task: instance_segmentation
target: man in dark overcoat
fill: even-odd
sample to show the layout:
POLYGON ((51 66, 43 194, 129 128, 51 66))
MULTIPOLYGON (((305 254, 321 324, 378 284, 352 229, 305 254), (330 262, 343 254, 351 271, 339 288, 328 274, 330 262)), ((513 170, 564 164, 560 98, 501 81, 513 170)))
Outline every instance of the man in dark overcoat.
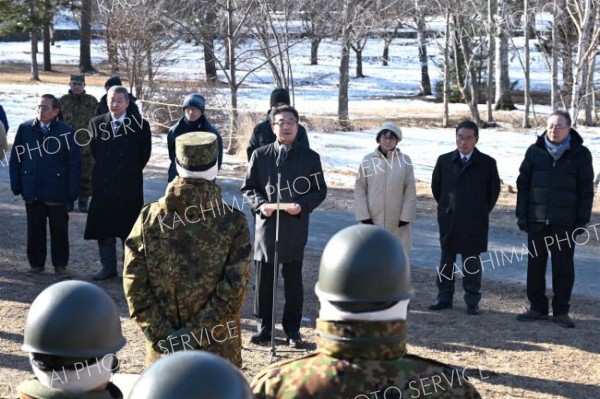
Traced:
POLYGON ((516 317, 520 321, 548 320, 549 302, 546 293, 546 268, 549 252, 551 256, 552 270, 552 287, 554 295, 552 301, 552 321, 565 328, 574 328, 575 324, 569 315, 571 294, 575 279, 574 260, 575 245, 587 242, 585 236, 576 240, 577 235, 585 233, 589 240, 589 233, 586 229, 591 217, 594 194, 593 181, 594 172, 591 153, 583 144, 583 139, 575 129, 571 127, 571 117, 566 111, 554 111, 547 120, 547 129, 526 152, 517 181, 518 192, 516 210, 519 229, 528 233, 527 295, 530 302, 530 309, 516 317))
POLYGON ((467 305, 467 312, 472 315, 477 315, 479 311, 480 292, 482 272, 480 253, 487 251, 489 219, 489 214, 495 206, 500 190, 500 181, 495 159, 481 152, 475 147, 478 141, 478 126, 470 121, 463 121, 456 128, 456 137, 457 149, 449 153, 441 155, 438 159, 433 172, 431 185, 433 196, 438 204, 437 214, 440 236, 441 260, 437 275, 438 296, 428 309, 435 310, 451 308, 453 303, 455 271, 463 275, 464 299, 467 305), (455 264, 457 254, 461 254, 463 265, 462 269, 455 264))
POLYGON ((136 220, 143 205, 143 170, 150 157, 151 151, 151 132, 149 123, 138 115, 129 115, 126 111, 129 104, 129 94, 126 88, 119 86, 112 86, 108 92, 108 101, 110 112, 93 118, 90 122, 89 128, 91 135, 91 149, 95 162, 92 177, 92 197, 85 232, 84 239, 97 239, 102 270, 94 275, 93 280, 102 280, 117 277, 116 238, 120 238, 122 243, 128 236, 136 220))
POLYGON ((282 274, 284 281, 285 301, 282 324, 291 346, 298 347, 303 344, 299 331, 302 314, 303 300, 302 267, 304 248, 307 242, 310 213, 325 199, 327 191, 319 155, 307 147, 298 144, 297 137, 299 117, 297 111, 289 105, 274 108, 271 112, 271 125, 278 139, 274 142, 259 148, 253 152, 241 190, 246 198, 252 205, 255 216, 255 246, 254 259, 257 265, 256 278, 257 276, 254 314, 261 319, 258 333, 250 340, 255 343, 269 341, 271 337, 272 290, 274 278, 274 262, 276 223, 276 214, 272 207, 277 201, 277 173, 276 160, 282 154, 281 168, 280 202, 289 204, 280 214, 278 262, 282 264, 282 274))

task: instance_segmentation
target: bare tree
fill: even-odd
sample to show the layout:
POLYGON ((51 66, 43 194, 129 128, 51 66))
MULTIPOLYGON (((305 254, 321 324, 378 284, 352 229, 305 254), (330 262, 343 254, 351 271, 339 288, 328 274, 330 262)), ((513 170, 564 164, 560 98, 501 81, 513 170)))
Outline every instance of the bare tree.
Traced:
POLYGON ((524 15, 525 19, 524 28, 524 77, 525 81, 524 90, 524 96, 525 110, 523 116, 523 120, 522 127, 526 128, 530 127, 529 119, 529 115, 531 103, 530 88, 530 61, 529 57, 530 49, 529 45, 530 35, 530 31, 529 27, 530 23, 530 17, 529 0, 524 0, 524 15))
POLYGON ((383 41, 382 66, 388 66, 389 60, 389 49, 393 40, 402 26, 402 19, 405 13, 411 12, 412 7, 406 7, 408 1, 402 0, 396 0, 391 2, 387 0, 377 0, 373 7, 374 18, 376 22, 380 34, 383 41))
POLYGON ((421 69, 421 73, 420 90, 419 95, 423 96, 432 94, 431 85, 428 70, 428 61, 427 52, 425 15, 425 11, 420 0, 415 0, 414 5, 415 15, 414 17, 416 26, 418 45, 418 56, 421 69))
POLYGON ((487 93, 486 97, 487 111, 487 122, 491 124, 494 121, 492 107, 493 102, 492 98, 494 93, 494 89, 492 83, 494 76, 494 46, 495 48, 494 33, 495 30, 494 17, 496 5, 496 0, 487 0, 487 4, 488 16, 487 20, 488 28, 488 53, 487 76, 487 93))
POLYGON ((306 0, 300 4, 300 15, 302 22, 304 32, 310 42, 311 49, 310 52, 310 65, 318 65, 318 51, 321 41, 326 37, 330 36, 333 30, 330 21, 332 11, 335 6, 335 2, 324 0, 306 0))
POLYGON ((516 108, 512 99, 512 93, 509 75, 509 37, 512 33, 513 24, 510 18, 510 8, 507 0, 497 0, 497 7, 495 17, 495 31, 496 35, 495 39, 495 110, 515 110, 516 108))
POLYGON ((93 0, 81 0, 80 44, 80 56, 79 65, 80 71, 86 73, 95 71, 91 61, 91 32, 92 10, 93 0))

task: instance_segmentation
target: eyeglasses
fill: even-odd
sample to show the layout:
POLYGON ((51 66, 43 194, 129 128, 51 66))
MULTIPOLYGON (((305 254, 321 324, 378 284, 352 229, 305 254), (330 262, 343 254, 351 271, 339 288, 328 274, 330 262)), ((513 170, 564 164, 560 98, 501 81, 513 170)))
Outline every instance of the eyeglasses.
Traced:
POLYGON ((469 142, 474 140, 475 138, 475 136, 466 136, 468 137, 462 136, 456 136, 456 141, 459 142, 469 142))
POLYGON ((285 120, 280 120, 276 122, 274 122, 274 125, 277 125, 281 127, 289 126, 293 126, 296 125, 297 121, 295 120, 291 120, 283 121, 285 120))
POLYGON ((395 136, 391 135, 387 136, 383 135, 382 134, 381 139, 389 141, 396 141, 399 139, 395 136))
POLYGON ((547 128, 549 130, 558 130, 567 128, 568 126, 557 125, 551 124, 553 125, 548 125, 547 128))
POLYGON ((48 110, 52 107, 45 105, 36 105, 36 109, 47 110, 48 110))

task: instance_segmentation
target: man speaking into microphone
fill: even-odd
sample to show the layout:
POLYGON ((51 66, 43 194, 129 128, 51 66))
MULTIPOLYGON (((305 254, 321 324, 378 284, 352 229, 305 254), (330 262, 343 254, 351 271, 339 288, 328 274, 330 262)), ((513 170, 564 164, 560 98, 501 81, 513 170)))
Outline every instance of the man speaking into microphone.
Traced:
POLYGON ((314 151, 297 143, 299 116, 295 108, 287 105, 271 109, 270 121, 277 140, 254 151, 250 159, 245 179, 241 190, 245 198, 252 204, 255 215, 255 235, 254 258, 257 267, 256 274, 254 313, 260 320, 258 331, 250 340, 254 343, 267 342, 271 340, 275 250, 277 193, 279 194, 280 210, 278 249, 278 263, 282 264, 282 274, 284 281, 285 302, 283 312, 282 325, 290 346, 297 348, 302 346, 302 340, 299 329, 302 316, 303 300, 302 266, 304 250, 307 242, 309 225, 309 215, 326 197, 327 189, 324 178, 319 155, 314 151), (281 175, 278 189, 278 171, 281 175))

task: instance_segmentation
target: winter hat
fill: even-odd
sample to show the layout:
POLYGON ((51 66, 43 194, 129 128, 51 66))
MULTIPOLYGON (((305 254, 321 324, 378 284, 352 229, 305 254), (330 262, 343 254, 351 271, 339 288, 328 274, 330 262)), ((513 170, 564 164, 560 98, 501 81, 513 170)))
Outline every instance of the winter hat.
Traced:
POLYGON ((399 143, 402 139, 402 133, 401 129, 394 124, 392 123, 384 123, 379 129, 376 139, 376 140, 378 144, 384 131, 389 131, 393 133, 396 137, 399 143))
POLYGON ((108 90, 111 87, 116 86, 120 86, 122 85, 122 81, 119 76, 115 76, 110 78, 105 82, 105 83, 104 87, 108 90))
POLYGON ((195 93, 190 93, 192 94, 187 95, 184 100, 182 106, 185 111, 185 107, 192 106, 200 109, 203 115, 205 112, 205 100, 203 96, 199 94, 195 93))
POLYGON ((277 88, 272 91, 270 98, 270 105, 272 108, 275 104, 280 103, 285 103, 286 105, 290 105, 290 98, 288 90, 284 88, 277 88))
POLYGON ((76 74, 78 75, 70 75, 70 82, 77 83, 85 83, 85 76, 80 74, 76 74))

